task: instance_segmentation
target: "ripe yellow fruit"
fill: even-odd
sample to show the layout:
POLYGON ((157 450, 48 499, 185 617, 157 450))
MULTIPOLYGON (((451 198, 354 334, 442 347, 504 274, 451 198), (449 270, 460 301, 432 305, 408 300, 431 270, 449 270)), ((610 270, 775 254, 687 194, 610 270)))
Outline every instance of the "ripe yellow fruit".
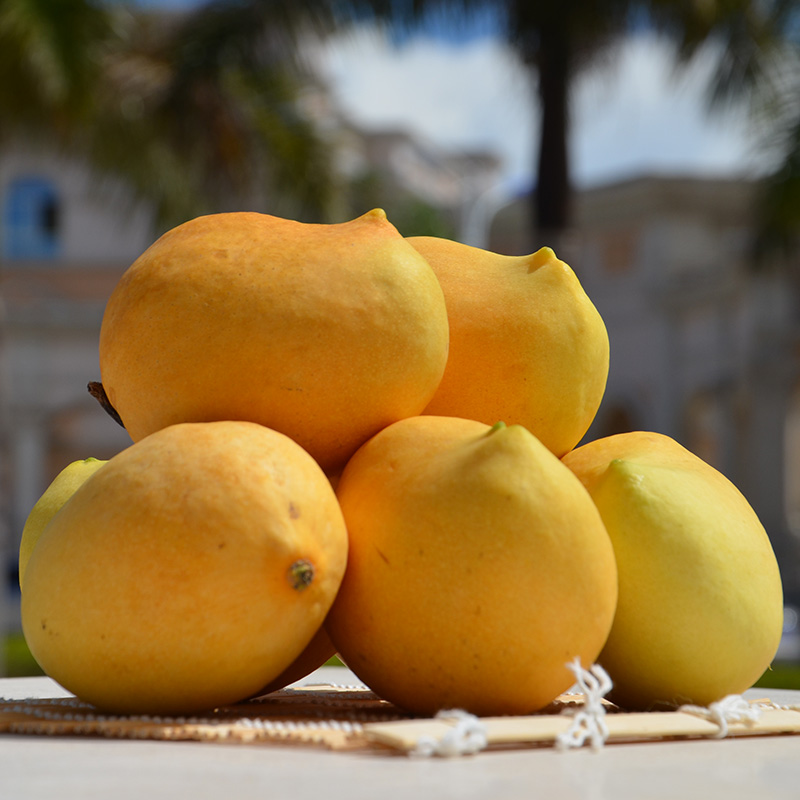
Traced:
POLYGON ((562 459, 586 486, 597 505, 613 543, 619 572, 619 598, 615 621, 600 660, 615 684, 610 697, 625 708, 644 709, 690 703, 705 705, 748 689, 764 672, 776 652, 782 633, 783 605, 781 577, 768 536, 749 503, 725 476, 665 435, 635 431, 600 439, 579 447, 562 459))
POLYGON ((408 241, 427 259, 443 287, 450 326, 450 352, 443 380, 423 413, 471 418, 491 425, 498 420, 524 425, 559 457, 578 444, 596 415, 605 390, 609 366, 609 342, 604 322, 571 268, 546 247, 529 256, 506 256, 437 237, 408 237, 408 241))
POLYGON ((239 419, 257 422, 291 436, 328 471, 339 470, 360 444, 387 424, 422 411, 438 385, 446 362, 449 332, 442 290, 430 266, 391 224, 379 208, 342 224, 307 224, 259 213, 227 213, 198 217, 167 232, 140 256, 126 272, 109 299, 102 324, 99 343, 102 386, 133 440, 177 422, 239 419))
POLYGON ((116 455, 81 486, 44 531, 29 561, 22 600, 22 627, 32 653, 46 673, 80 698, 109 712, 190 714, 249 697, 278 676, 305 648, 320 627, 336 593, 346 564, 347 534, 335 494, 317 463, 289 438, 253 422, 182 423, 156 432, 116 455))
POLYGON ((600 652, 610 628, 616 601, 616 571, 611 543, 591 499, 575 477, 533 435, 520 426, 494 426, 455 417, 420 416, 395 423, 364 444, 344 469, 337 491, 351 538, 348 565, 338 596, 325 623, 339 654, 351 669, 380 696, 415 713, 430 714, 445 708, 461 708, 477 714, 531 713, 550 702, 575 681, 566 664, 577 657, 588 667, 600 652))
POLYGON ((23 579, 30 556, 45 527, 83 482, 107 461, 90 457, 69 464, 57 475, 36 503, 27 518, 22 532, 19 553, 19 565, 18 570, 20 587, 22 587, 23 579))

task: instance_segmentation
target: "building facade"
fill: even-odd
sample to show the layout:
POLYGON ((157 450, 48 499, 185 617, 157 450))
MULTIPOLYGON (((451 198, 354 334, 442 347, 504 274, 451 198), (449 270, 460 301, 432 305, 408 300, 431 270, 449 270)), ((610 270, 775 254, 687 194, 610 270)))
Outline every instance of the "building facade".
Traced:
POLYGON ((17 619, 15 573, 19 538, 28 513, 52 478, 71 461, 90 456, 108 458, 131 442, 126 433, 104 413, 87 391, 87 382, 98 379, 98 333, 106 300, 121 274, 152 240, 153 228, 148 211, 137 207, 119 186, 99 185, 79 162, 19 146, 0 153, 0 552, 4 577, 0 621, 13 625, 17 619))

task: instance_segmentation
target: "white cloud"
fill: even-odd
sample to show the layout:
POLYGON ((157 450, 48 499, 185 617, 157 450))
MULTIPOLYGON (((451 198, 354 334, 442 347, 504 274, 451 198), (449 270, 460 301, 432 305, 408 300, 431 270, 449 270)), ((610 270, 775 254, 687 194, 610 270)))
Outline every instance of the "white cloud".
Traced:
POLYGON ((491 149, 504 159, 506 176, 510 179, 529 176, 533 146, 534 110, 527 77, 506 47, 494 39, 479 39, 460 45, 448 44, 425 37, 415 38, 395 49, 377 30, 361 29, 334 38, 325 45, 319 55, 321 64, 343 109, 355 122, 370 128, 399 127, 414 131, 442 148, 491 149))
MULTIPOLYGON (((535 87, 507 47, 492 38, 472 40, 459 46, 419 37, 395 49, 382 34, 365 29, 334 38, 320 50, 320 61, 344 110, 358 123, 368 127, 405 127, 443 147, 492 149, 505 160, 504 181, 517 186, 531 182, 537 133, 535 87)), ((574 88, 572 153, 574 178, 580 186, 643 172, 672 171, 706 174, 741 171, 750 162, 751 146, 742 112, 715 119, 706 113, 704 95, 709 61, 701 62, 679 79, 675 78, 669 45, 653 37, 643 35, 626 42, 608 65, 584 76, 574 88)))
POLYGON ((723 113, 709 113, 706 96, 711 66, 710 53, 685 70, 677 71, 669 43, 652 36, 641 35, 625 42, 611 65, 584 76, 576 88, 574 107, 575 126, 573 148, 575 174, 580 184, 595 183, 641 172, 680 172, 704 175, 745 172, 757 162, 744 109, 734 107, 723 113))

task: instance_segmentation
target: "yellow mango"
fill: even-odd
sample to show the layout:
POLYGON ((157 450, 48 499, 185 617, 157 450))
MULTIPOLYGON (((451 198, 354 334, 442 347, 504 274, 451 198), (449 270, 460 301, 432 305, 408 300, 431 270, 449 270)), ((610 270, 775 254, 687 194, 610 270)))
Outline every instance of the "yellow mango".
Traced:
POLYGON ((619 571, 619 599, 614 622, 600 659, 615 685, 609 696, 627 709, 674 707, 683 703, 706 705, 750 688, 770 664, 781 638, 783 613, 782 584, 778 566, 768 535, 745 497, 724 475, 664 434, 637 431, 594 440, 570 452, 563 460, 589 490, 611 538, 619 571))
POLYGON ((437 388, 446 362, 449 332, 442 289, 427 262, 396 230, 378 208, 354 220, 338 224, 309 224, 251 212, 214 214, 193 219, 165 233, 130 266, 109 298, 101 327, 99 349, 102 387, 133 440, 178 422, 235 419, 258 422, 292 437, 330 473, 339 470, 360 444, 390 423, 422 411, 437 388))
POLYGON ((609 341, 604 322, 571 268, 546 247, 528 256, 508 256, 437 237, 408 237, 408 241, 426 258, 439 279, 444 293, 450 328, 450 347, 446 369, 438 389, 424 410, 425 414, 465 417, 492 424, 498 420, 525 426, 558 457, 576 446, 594 420, 605 390, 609 366, 609 341))
POLYGON ((340 584, 346 563, 347 533, 334 491, 318 464, 290 438, 252 422, 222 421, 206 423, 184 423, 165 428, 126 448, 85 481, 45 529, 28 563, 21 608, 23 631, 34 657, 48 675, 86 702, 115 713, 187 714, 246 699, 277 678, 306 649, 322 624, 340 584))
POLYGON ((418 416, 390 425, 362 446, 343 471, 337 491, 351 540, 347 567, 338 596, 325 623, 335 647, 347 665, 380 696, 415 713, 430 714, 445 708, 459 708, 482 715, 530 713, 548 704, 575 681, 566 664, 577 658, 588 667, 600 652, 610 628, 616 601, 616 570, 611 544, 594 503, 574 475, 522 426, 494 426, 456 417, 418 416))

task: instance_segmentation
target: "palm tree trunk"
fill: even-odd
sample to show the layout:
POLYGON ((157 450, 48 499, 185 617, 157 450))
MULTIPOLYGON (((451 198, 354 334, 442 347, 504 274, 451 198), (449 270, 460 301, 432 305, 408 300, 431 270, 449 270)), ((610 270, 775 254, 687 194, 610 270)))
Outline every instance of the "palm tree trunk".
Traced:
POLYGON ((569 85, 571 70, 570 38, 563 21, 555 23, 542 33, 537 60, 538 74, 538 96, 541 115, 541 132, 538 147, 538 162, 537 179, 532 210, 533 218, 533 227, 541 244, 551 244, 550 240, 558 237, 571 222, 571 190, 569 166, 569 85))

